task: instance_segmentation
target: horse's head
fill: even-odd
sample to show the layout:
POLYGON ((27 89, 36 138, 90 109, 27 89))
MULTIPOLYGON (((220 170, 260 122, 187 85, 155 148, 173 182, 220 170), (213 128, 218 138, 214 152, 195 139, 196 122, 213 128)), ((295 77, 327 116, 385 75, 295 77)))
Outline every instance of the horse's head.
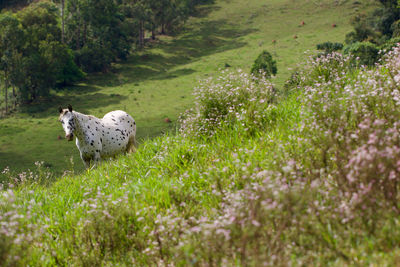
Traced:
POLYGON ((73 114, 71 104, 70 106, 69 104, 67 109, 62 109, 62 107, 59 107, 59 111, 60 115, 59 116, 59 120, 62 124, 64 130, 66 134, 65 136, 68 141, 72 141, 75 128, 74 114, 73 114))

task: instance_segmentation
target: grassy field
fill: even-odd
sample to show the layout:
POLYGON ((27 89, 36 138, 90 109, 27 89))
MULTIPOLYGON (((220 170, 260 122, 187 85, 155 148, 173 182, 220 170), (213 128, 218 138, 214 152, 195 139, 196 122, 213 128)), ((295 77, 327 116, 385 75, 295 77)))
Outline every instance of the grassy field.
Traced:
POLYGON ((194 104, 203 112, 188 114, 179 134, 161 136, 144 141, 135 154, 120 157, 77 175, 71 174, 57 179, 40 167, 37 173, 15 176, 5 173, 12 179, 0 196, 0 258, 5 266, 299 266, 399 266, 400 237, 399 184, 400 133, 398 84, 393 82, 399 77, 400 47, 390 59, 381 66, 369 69, 356 69, 352 61, 340 54, 319 57, 300 71, 299 87, 283 99, 268 102, 275 93, 271 84, 239 72, 219 73, 225 79, 215 79, 199 86, 194 104), (208 118, 216 118, 217 124, 208 118))
MULTIPOLYGON (((347 27, 336 22, 337 28, 331 27, 330 12, 350 16, 355 10, 352 2, 304 1, 270 2, 267 10, 257 1, 221 1, 216 1, 217 10, 211 11, 206 5, 203 16, 189 20, 185 33, 173 38, 164 38, 144 52, 131 57, 128 63, 115 66, 118 71, 112 74, 91 76, 87 84, 75 89, 74 95, 64 96, 60 92, 55 102, 67 101, 97 115, 116 108, 127 108, 142 123, 141 144, 136 153, 102 163, 94 169, 60 176, 51 173, 39 166, 36 172, 16 175, 7 171, 2 173, 10 182, 0 187, 0 263, 7 266, 399 266, 400 236, 400 122, 400 48, 395 48, 374 67, 357 67, 355 59, 338 53, 303 60, 305 56, 298 46, 312 49, 315 42, 342 40, 347 27), (282 97, 269 81, 249 76, 247 72, 254 58, 264 48, 275 51, 279 62, 279 75, 273 80, 280 88, 295 66, 294 56, 303 66, 298 71, 297 83, 282 97), (179 112, 188 106, 196 106, 196 112, 187 112, 179 132, 174 134, 174 124, 164 125, 162 120, 166 115, 176 121, 179 112), (304 26, 300 26, 295 14, 310 12, 304 26), (246 71, 217 71, 226 64, 246 71), (265 18, 276 19, 274 32, 264 22, 265 18), (215 74, 219 75, 200 84, 193 80, 215 74), (278 20, 279 16, 292 19, 284 22, 278 20), (163 131, 173 130, 171 134, 159 135, 163 131), (107 107, 92 107, 103 102, 107 107), (310 25, 320 25, 314 31, 310 25), (277 40, 275 49, 271 39, 277 40), (266 12, 268 16, 257 15, 266 12)), ((51 105, 33 118, 21 113, 17 118, 21 124, 29 121, 37 126, 36 131, 48 127, 59 135, 51 105)), ((61 144, 74 150, 74 145, 62 140, 52 154, 63 158, 61 144)), ((36 129, 31 129, 29 133, 22 130, 14 134, 29 138, 36 129)), ((18 127, 8 128, 10 136, 18 127)), ((46 152, 44 144, 38 154, 46 152)))
POLYGON ((372 1, 355 2, 351 1, 307 1, 283 0, 260 1, 221 0, 212 5, 199 7, 201 11, 197 17, 190 18, 181 33, 173 37, 162 37, 143 51, 133 54, 125 63, 115 64, 113 73, 92 75, 83 83, 56 93, 50 100, 28 107, 22 108, 22 112, 0 120, 0 170, 8 166, 13 170, 20 171, 33 167, 35 161, 44 161, 46 166, 59 173, 66 169, 71 169, 71 156, 77 172, 84 168, 74 143, 59 138, 64 136, 61 125, 57 122, 57 109, 59 105, 65 106, 70 103, 78 111, 95 115, 100 117, 111 110, 120 109, 125 110, 136 119, 138 127, 138 139, 143 140, 157 136, 168 131, 174 132, 179 114, 192 105, 193 98, 191 93, 198 80, 208 76, 227 66, 249 70, 253 61, 264 48, 270 51, 278 62, 278 76, 272 81, 280 88, 297 64, 306 58, 305 51, 314 49, 316 44, 327 41, 343 41, 345 34, 351 30, 348 19, 356 13, 372 5, 372 1), (163 121, 168 117, 174 123, 168 124, 163 121))

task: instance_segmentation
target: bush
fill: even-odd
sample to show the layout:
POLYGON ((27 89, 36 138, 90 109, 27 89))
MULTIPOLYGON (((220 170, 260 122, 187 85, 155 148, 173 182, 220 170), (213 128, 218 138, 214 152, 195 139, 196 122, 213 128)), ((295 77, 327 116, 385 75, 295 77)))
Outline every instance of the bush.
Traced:
POLYGON ((375 64, 377 61, 379 57, 379 49, 376 45, 369 42, 357 42, 352 44, 345 47, 344 49, 344 53, 346 54, 350 54, 357 58, 359 58, 359 63, 363 65, 371 66, 375 64))
MULTIPOLYGON (((398 56, 400 52, 396 47, 385 60, 384 64, 371 71, 362 69, 358 71, 358 75, 338 75, 323 83, 317 83, 310 86, 305 86, 305 92, 304 114, 308 114, 304 121, 304 129, 310 129, 303 132, 306 147, 310 147, 315 159, 320 159, 318 164, 312 163, 312 169, 325 169, 334 180, 343 195, 350 195, 350 202, 346 204, 347 208, 346 215, 350 221, 354 219, 355 213, 361 216, 366 216, 366 220, 380 220, 373 215, 376 209, 390 209, 399 214, 397 200, 400 196, 397 191, 399 175, 397 169, 400 163, 398 159, 400 151, 398 147, 399 138, 398 107, 400 103, 400 93, 397 89, 400 81, 399 64, 398 56)), ((302 154, 301 158, 308 158, 302 154)))
POLYGON ((286 93, 297 90, 304 90, 305 87, 310 86, 316 83, 324 83, 330 81, 334 81, 338 77, 342 78, 338 81, 342 81, 343 76, 348 75, 353 72, 354 66, 351 55, 346 56, 340 53, 334 52, 328 54, 321 54, 316 57, 311 55, 308 60, 295 71, 294 71, 289 79, 285 81, 284 88, 286 93))
POLYGON ((251 69, 251 73, 255 76, 263 75, 264 77, 269 78, 273 75, 276 75, 277 71, 276 61, 274 60, 273 60, 272 56, 269 52, 265 51, 263 51, 257 58, 254 63, 251 69))
POLYGON ((266 121, 265 113, 270 109, 270 105, 275 95, 273 86, 264 76, 260 77, 256 77, 245 73, 239 70, 235 72, 229 72, 222 71, 221 76, 204 80, 199 86, 194 89, 195 101, 195 107, 185 113, 181 122, 181 133, 187 136, 193 135, 198 136, 204 135, 209 136, 213 135, 217 129, 224 125, 232 125, 236 122, 241 123, 243 127, 254 128, 258 128, 263 126, 266 121))
POLYGON ((341 43, 324 42, 324 43, 317 44, 317 46, 316 46, 318 50, 322 50, 327 54, 331 53, 335 51, 341 50, 343 48, 343 44, 341 43))
POLYGON ((391 26, 392 36, 392 38, 395 37, 400 37, 400 20, 395 21, 391 26))
POLYGON ((302 70, 297 73, 294 78, 296 78, 299 86, 303 87, 317 83, 322 83, 332 81, 338 77, 342 77, 347 75, 353 71, 353 66, 352 62, 353 58, 349 55, 344 55, 340 53, 334 52, 333 53, 316 57, 310 57, 305 63, 302 70))
POLYGON ((384 51, 383 52, 382 55, 385 55, 385 53, 393 50, 400 42, 400 35, 399 37, 395 37, 390 39, 384 43, 384 44, 380 46, 380 50, 384 51))

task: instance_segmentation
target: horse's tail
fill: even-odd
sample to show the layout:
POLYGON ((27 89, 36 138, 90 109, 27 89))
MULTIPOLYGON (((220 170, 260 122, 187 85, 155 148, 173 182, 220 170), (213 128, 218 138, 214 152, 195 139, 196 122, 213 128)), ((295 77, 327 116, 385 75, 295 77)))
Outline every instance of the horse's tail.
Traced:
POLYGON ((136 152, 136 144, 137 146, 135 135, 131 135, 129 138, 129 139, 127 147, 127 153, 132 153, 136 152))

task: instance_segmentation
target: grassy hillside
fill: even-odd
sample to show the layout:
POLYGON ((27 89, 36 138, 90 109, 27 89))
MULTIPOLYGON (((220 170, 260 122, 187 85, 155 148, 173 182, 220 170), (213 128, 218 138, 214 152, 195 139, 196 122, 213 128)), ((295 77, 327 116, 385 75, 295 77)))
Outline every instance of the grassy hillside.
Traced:
MULTIPOLYGON (((400 212, 399 199, 400 159, 400 47, 388 53, 380 64, 372 68, 357 67, 356 59, 338 54, 305 58, 292 82, 293 86, 288 94, 282 97, 270 81, 247 74, 250 64, 237 65, 247 46, 260 49, 248 39, 257 31, 237 38, 247 40, 245 45, 216 53, 203 55, 171 68, 177 71, 182 68, 195 70, 192 74, 182 75, 182 82, 202 68, 214 74, 196 85, 193 96, 179 99, 195 109, 187 111, 179 132, 143 140, 136 153, 105 162, 95 169, 62 177, 54 176, 39 164, 37 172, 15 175, 6 171, 2 173, 10 181, 0 193, 0 262, 6 266, 278 266, 399 266, 400 212), (232 53, 228 63, 224 57, 218 60, 236 67, 243 67, 246 71, 220 70, 207 64, 226 53, 232 53)), ((164 41, 136 59, 141 62, 169 46, 172 52, 191 33, 164 41)), ((299 3, 290 0, 285 7, 310 8, 344 8, 349 2, 327 5, 323 2, 299 3)), ((152 71, 159 72, 141 84, 158 83, 161 87, 162 81, 152 78, 171 74, 157 70, 161 63, 153 63, 152 71)), ((216 2, 227 7, 225 15, 235 21, 233 9, 236 2, 216 2)), ((110 76, 92 77, 98 83, 110 82, 110 76)), ((150 65, 134 65, 144 76, 150 65)), ((214 21, 214 15, 224 12, 220 9, 201 19, 214 21)), ((115 76, 129 74, 122 64, 115 76)), ((201 51, 201 41, 196 48, 185 53, 201 51)), ((278 77, 275 81, 281 87, 283 78, 278 77)), ((252 58, 259 52, 247 50, 252 58)), ((248 3, 245 7, 262 8, 248 3)), ((117 88, 111 85, 102 89, 117 88)), ((225 41, 217 38, 212 42, 225 41)), ((280 64, 285 63, 279 55, 280 64)))
POLYGON ((90 76, 84 83, 57 93, 51 100, 22 109, 22 112, 0 120, 0 170, 8 166, 13 170, 20 171, 33 167, 35 161, 44 161, 46 166, 59 173, 71 167, 70 158, 72 157, 75 171, 82 171, 83 165, 80 160, 78 151, 73 143, 68 143, 63 139, 58 141, 58 136, 64 137, 62 128, 56 120, 58 106, 71 103, 76 110, 101 117, 110 110, 121 109, 125 110, 137 120, 139 140, 144 140, 170 130, 174 131, 178 115, 193 104, 192 90, 197 81, 214 73, 227 64, 233 68, 241 68, 249 70, 253 61, 263 49, 271 50, 278 63, 278 74, 274 82, 280 87, 290 75, 292 69, 305 58, 304 52, 315 48, 315 44, 326 41, 343 41, 345 33, 350 31, 349 18, 357 12, 368 7, 372 1, 355 2, 351 1, 283 1, 279 0, 267 1, 218 1, 213 5, 201 7, 200 15, 188 21, 182 34, 172 37, 163 37, 148 48, 131 56, 127 62, 115 64, 113 73, 90 76), (170 124, 163 122, 167 116, 174 122, 170 124), (333 29, 332 24, 338 25, 333 29), (303 20, 305 25, 300 25, 303 20))
POLYGON ((179 134, 162 136, 144 142, 135 154, 104 163, 93 171, 54 179, 40 166, 38 173, 19 175, 0 196, 0 258, 5 266, 45 266, 62 265, 85 266, 275 266, 279 265, 368 266, 396 266, 399 262, 399 187, 400 127, 399 123, 400 51, 398 47, 381 65, 373 69, 355 69, 354 59, 335 54, 309 60, 301 69, 293 92, 284 100, 278 98, 270 82, 252 77, 242 72, 224 72, 200 84, 195 91, 197 111, 188 112, 179 134))

